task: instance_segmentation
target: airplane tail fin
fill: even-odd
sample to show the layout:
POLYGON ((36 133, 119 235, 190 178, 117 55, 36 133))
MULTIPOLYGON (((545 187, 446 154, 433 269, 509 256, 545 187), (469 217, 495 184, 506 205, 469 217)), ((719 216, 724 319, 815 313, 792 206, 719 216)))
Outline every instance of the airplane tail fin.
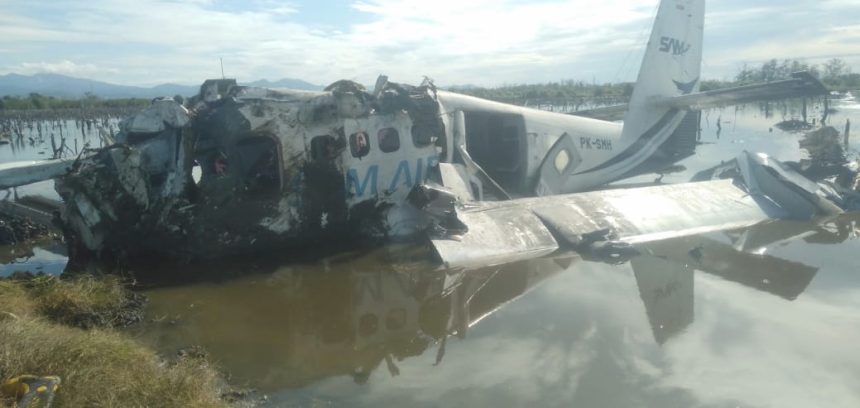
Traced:
POLYGON ((636 146, 639 154, 651 155, 672 136, 689 112, 659 104, 661 100, 698 92, 699 87, 702 55, 705 0, 662 0, 657 15, 648 45, 624 122, 622 140, 629 140, 636 146))

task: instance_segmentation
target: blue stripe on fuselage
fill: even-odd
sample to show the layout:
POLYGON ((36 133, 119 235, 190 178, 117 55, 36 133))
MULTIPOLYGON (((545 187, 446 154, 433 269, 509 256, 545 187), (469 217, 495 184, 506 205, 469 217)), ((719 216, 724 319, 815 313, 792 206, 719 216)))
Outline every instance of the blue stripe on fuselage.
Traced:
MULTIPOLYGON (((438 164, 438 157, 435 155, 425 158, 418 158, 415 162, 415 171, 413 176, 411 164, 409 160, 403 160, 398 163, 395 173, 385 192, 392 193, 404 186, 408 188, 412 188, 417 184, 423 182, 424 178, 427 173, 425 170, 438 164)), ((375 164, 368 167, 361 172, 357 169, 351 167, 346 173, 346 182, 347 192, 357 198, 363 198, 369 196, 377 196, 379 193, 379 165, 375 164)))

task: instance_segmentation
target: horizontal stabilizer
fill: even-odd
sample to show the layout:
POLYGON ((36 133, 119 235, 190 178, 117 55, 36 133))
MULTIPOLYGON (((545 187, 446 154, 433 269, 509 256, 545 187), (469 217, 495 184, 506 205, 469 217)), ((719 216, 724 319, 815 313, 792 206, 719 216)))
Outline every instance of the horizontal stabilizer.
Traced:
POLYGON ((697 93, 671 98, 658 103, 667 107, 692 110, 699 110, 762 101, 821 96, 829 93, 824 84, 807 72, 794 73, 791 79, 697 93))
POLYGON ((587 117, 595 119, 610 121, 621 121, 628 109, 628 104, 621 104, 619 105, 615 105, 592 109, 572 112, 571 115, 587 117))
MULTIPOLYGON (((796 98, 826 96, 829 92, 822 82, 807 72, 800 72, 792 75, 790 79, 696 93, 653 101, 660 107, 690 110, 700 110, 756 102, 796 98)), ((604 120, 622 120, 627 109, 627 104, 622 104, 571 113, 575 115, 604 120)))

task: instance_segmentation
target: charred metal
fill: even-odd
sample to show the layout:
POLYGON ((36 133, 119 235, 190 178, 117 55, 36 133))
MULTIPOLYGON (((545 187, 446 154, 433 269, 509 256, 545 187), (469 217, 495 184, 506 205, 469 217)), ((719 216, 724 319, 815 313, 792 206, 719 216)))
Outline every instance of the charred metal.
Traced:
POLYGON ((352 237, 358 234, 384 238, 388 231, 386 216, 396 202, 395 196, 408 194, 412 187, 423 181, 434 158, 445 150, 445 134, 432 82, 416 87, 391 83, 381 77, 376 89, 368 93, 361 85, 348 81, 337 82, 321 93, 271 90, 238 86, 234 80, 209 80, 202 85, 199 95, 183 105, 172 99, 156 99, 149 108, 123 121, 114 145, 77 158, 69 172, 58 179, 56 188, 66 204, 62 216, 76 256, 91 254, 123 258, 143 255, 150 252, 167 253, 180 258, 205 258, 352 237), (407 160, 417 151, 428 159, 415 168, 410 164, 395 167, 392 181, 384 179, 379 168, 368 165, 370 156, 400 151, 407 160))

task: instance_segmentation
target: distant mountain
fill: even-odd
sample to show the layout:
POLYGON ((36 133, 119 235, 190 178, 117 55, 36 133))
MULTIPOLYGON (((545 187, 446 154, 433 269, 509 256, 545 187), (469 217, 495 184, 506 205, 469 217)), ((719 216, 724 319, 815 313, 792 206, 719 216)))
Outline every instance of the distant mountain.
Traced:
MULTIPOLYGON (((188 85, 164 84, 151 87, 141 87, 112 84, 94 80, 78 78, 56 74, 40 74, 30 75, 9 74, 0 76, 0 95, 25 96, 35 92, 43 95, 64 98, 76 98, 83 97, 88 92, 99 97, 108 99, 115 98, 153 98, 161 96, 171 96, 175 95, 192 96, 197 94, 199 90, 199 85, 188 85)), ((288 88, 300 90, 321 90, 322 87, 301 80, 285 78, 274 82, 262 80, 241 84, 245 85, 275 88, 288 88)))
POLYGON ((56 74, 37 74, 29 76, 16 74, 0 75, 0 95, 25 96, 33 92, 48 96, 64 98, 76 98, 84 96, 88 92, 103 98, 126 98, 130 97, 147 98, 153 98, 159 96, 172 96, 178 94, 189 96, 196 94, 199 87, 167 84, 149 88, 112 84, 100 81, 78 78, 56 74))

